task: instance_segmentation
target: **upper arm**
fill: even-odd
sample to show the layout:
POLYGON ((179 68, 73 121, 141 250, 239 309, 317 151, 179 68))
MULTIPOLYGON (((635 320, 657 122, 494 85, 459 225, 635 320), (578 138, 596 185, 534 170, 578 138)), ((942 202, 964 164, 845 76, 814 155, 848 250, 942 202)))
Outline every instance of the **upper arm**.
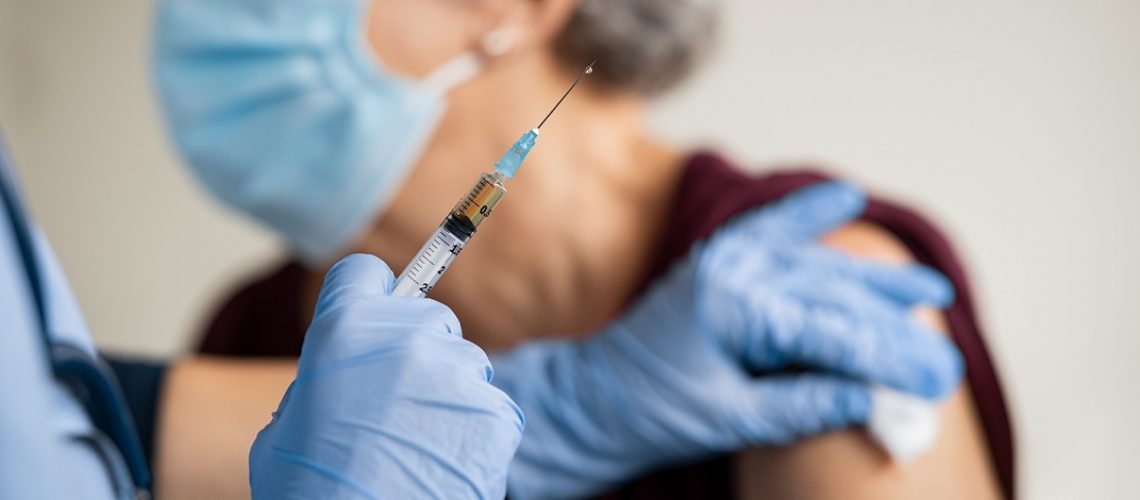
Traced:
POLYGON ((259 430, 269 422, 272 413, 295 374, 296 364, 293 360, 262 359, 258 360, 199 357, 181 361, 171 366, 164 385, 157 433, 155 469, 158 498, 175 499, 193 499, 206 498, 236 500, 249 498, 248 451, 259 430))
MULTIPOLYGON (((917 460, 903 466, 895 465, 869 441, 861 430, 848 430, 814 437, 785 448, 759 448, 743 452, 736 458, 736 486, 741 498, 787 499, 815 499, 966 498, 977 499, 1000 498, 998 482, 991 466, 986 442, 967 386, 963 384, 940 408, 941 432, 932 449, 917 460)), ((855 223, 824 237, 824 243, 861 258, 897 263, 913 261, 913 257, 904 245, 883 229, 867 223, 855 223)), ((942 315, 933 309, 915 310, 919 318, 946 333, 946 324, 942 315)))

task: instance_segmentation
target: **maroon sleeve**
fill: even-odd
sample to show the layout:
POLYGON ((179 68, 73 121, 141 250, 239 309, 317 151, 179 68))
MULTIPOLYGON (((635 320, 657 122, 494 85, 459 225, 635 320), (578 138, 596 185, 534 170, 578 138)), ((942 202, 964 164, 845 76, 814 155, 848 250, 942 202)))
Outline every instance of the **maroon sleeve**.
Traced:
POLYGON ((223 302, 217 313, 213 315, 200 341, 197 351, 204 354, 251 357, 296 357, 300 355, 305 330, 300 318, 301 310, 301 297, 306 271, 297 263, 287 263, 281 267, 242 286, 223 302))

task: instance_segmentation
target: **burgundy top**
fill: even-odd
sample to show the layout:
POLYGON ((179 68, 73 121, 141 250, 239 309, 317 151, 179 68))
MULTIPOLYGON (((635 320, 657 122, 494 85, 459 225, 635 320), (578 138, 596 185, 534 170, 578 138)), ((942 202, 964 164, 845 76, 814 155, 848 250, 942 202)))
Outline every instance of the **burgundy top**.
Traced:
MULTIPOLYGON (((901 241, 918 261, 939 270, 949 278, 956 290, 955 302, 944 312, 951 335, 966 360, 966 376, 1005 498, 1014 499, 1014 450, 1008 413, 998 377, 983 340, 974 307, 972 290, 964 269, 945 236, 927 220, 907 208, 873 197, 861 218, 884 228, 901 241)), ((704 238, 737 214, 776 200, 795 190, 828 178, 824 174, 809 170, 791 170, 755 176, 742 172, 718 156, 699 152, 686 165, 673 206, 672 223, 649 281, 660 275, 696 242, 704 238)), ((301 300, 306 270, 296 263, 290 263, 244 286, 226 301, 211 323, 199 348, 201 353, 243 356, 299 356, 305 329, 297 312, 303 310, 301 300)), ((734 498, 734 485, 730 457, 726 456, 705 462, 652 473, 599 498, 607 499, 674 498, 734 498)))

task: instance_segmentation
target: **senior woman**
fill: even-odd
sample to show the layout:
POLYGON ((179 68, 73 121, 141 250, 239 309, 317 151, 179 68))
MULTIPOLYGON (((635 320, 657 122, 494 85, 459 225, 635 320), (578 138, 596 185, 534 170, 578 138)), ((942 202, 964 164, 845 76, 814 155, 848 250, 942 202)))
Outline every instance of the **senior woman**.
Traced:
MULTIPOLYGON (((499 384, 527 413, 528 426, 508 491, 513 496, 816 498, 1012 498, 1012 448, 1004 403, 980 335, 965 274, 945 239, 918 214, 880 199, 866 205, 844 188, 822 188, 835 215, 791 226, 750 212, 825 177, 797 169, 750 177, 714 153, 681 151, 654 138, 641 125, 646 103, 684 79, 708 50, 715 26, 715 3, 695 0, 479 0, 272 1, 168 0, 160 5, 156 58, 158 82, 176 142, 206 187, 228 204, 281 232, 299 259, 242 287, 215 316, 200 346, 203 353, 242 356, 296 356, 324 269, 336 257, 352 251, 372 252, 397 267, 408 262, 459 193, 547 108, 576 70, 596 59, 596 74, 545 129, 541 144, 510 188, 512 195, 431 295, 455 310, 469 339, 495 353, 499 384), (943 428, 928 453, 907 466, 894 466, 859 431, 830 431, 866 421, 866 394, 850 381, 870 382, 928 398, 943 398, 957 373, 904 315, 917 303, 950 302, 913 266, 873 265, 816 246, 815 237, 858 213, 862 218, 827 235, 824 242, 850 255, 898 264, 920 261, 945 273, 958 293, 942 313, 924 310, 921 321, 950 335, 964 355, 968 385, 953 392, 938 406, 943 428), (804 369, 815 374, 787 375, 788 369, 804 369)), ((232 464, 243 456, 242 445, 163 435, 159 459, 234 471, 221 481, 243 484, 232 464)))

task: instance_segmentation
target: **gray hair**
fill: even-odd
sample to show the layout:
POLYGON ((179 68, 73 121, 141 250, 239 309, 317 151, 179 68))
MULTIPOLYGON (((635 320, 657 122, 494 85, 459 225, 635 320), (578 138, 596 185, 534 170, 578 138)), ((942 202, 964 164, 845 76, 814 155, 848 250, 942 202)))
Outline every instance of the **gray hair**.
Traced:
POLYGON ((708 54, 715 41, 718 25, 719 2, 711 0, 581 0, 569 23, 555 41, 555 51, 566 64, 578 67, 596 59, 594 78, 608 86, 648 96, 655 95, 670 89, 688 76, 708 54))

